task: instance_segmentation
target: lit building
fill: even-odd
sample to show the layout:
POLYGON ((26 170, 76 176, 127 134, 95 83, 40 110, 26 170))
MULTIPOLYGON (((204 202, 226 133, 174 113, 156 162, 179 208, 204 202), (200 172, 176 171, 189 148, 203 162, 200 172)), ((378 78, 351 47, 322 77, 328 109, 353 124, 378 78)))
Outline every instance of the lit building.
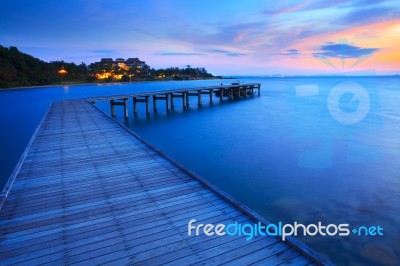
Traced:
POLYGON ((62 66, 57 72, 59 76, 66 76, 68 73, 68 71, 62 66))
POLYGON ((143 68, 144 64, 145 66, 145 61, 142 61, 137 58, 128 58, 125 62, 127 66, 131 67, 132 68, 143 68))
POLYGON ((99 79, 104 79, 108 78, 112 76, 112 73, 104 71, 103 73, 96 73, 96 78, 99 79))
POLYGON ((123 58, 117 58, 115 61, 111 58, 102 58, 100 63, 104 68, 102 73, 96 73, 95 75, 97 79, 105 79, 111 77, 114 79, 121 79, 125 75, 133 78, 136 74, 141 72, 141 69, 145 66, 145 62, 140 60, 137 58, 129 58, 126 60, 123 58))
POLYGON ((114 64, 114 62, 112 58, 102 58, 100 62, 101 63, 106 65, 110 65, 110 66, 114 64))
POLYGON ((119 69, 128 70, 129 70, 129 66, 126 65, 125 59, 121 58, 117 58, 115 61, 115 65, 117 65, 119 69))

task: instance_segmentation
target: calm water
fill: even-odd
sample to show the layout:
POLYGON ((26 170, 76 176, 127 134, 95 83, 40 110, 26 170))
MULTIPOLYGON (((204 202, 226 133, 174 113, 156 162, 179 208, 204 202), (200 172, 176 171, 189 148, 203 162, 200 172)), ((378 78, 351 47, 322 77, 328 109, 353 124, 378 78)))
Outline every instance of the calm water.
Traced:
MULTIPOLYGON (((158 112, 147 117, 141 109, 138 116, 131 116, 127 122, 122 119, 122 112, 117 113, 118 119, 126 124, 145 139, 188 168, 202 176, 243 202, 273 222, 291 223, 295 221, 307 224, 320 221, 324 224, 337 223, 349 223, 351 227, 379 225, 384 228, 384 236, 352 236, 337 238, 301 237, 302 240, 337 264, 344 265, 400 265, 400 241, 400 163, 400 78, 323 78, 241 79, 246 82, 262 82, 262 96, 245 100, 220 103, 215 98, 214 105, 205 104, 199 109, 193 96, 189 110, 182 110, 177 99, 175 110, 167 114, 160 103, 158 112)), ((152 82, 106 86, 81 86, 11 91, 0 92, 1 119, 2 123, 1 138, 2 180, 7 178, 35 128, 52 99, 59 99, 118 94, 183 87, 195 87, 230 82, 230 81, 152 82)), ((109 106, 105 103, 99 103, 100 108, 109 113, 109 106)), ((202 103, 208 102, 205 95, 202 103)))

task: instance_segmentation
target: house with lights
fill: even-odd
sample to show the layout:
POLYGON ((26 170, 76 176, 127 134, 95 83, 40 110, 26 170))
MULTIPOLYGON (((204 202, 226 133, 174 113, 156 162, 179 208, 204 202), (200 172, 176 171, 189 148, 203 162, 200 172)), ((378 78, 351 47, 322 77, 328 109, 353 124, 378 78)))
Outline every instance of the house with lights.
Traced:
POLYGON ((105 79, 110 78, 119 80, 123 78, 123 76, 127 76, 130 78, 135 77, 139 73, 141 73, 141 69, 146 65, 144 61, 142 61, 138 58, 129 58, 126 60, 123 58, 118 58, 114 60, 111 58, 103 58, 98 62, 94 64, 97 66, 95 75, 97 79, 105 79))

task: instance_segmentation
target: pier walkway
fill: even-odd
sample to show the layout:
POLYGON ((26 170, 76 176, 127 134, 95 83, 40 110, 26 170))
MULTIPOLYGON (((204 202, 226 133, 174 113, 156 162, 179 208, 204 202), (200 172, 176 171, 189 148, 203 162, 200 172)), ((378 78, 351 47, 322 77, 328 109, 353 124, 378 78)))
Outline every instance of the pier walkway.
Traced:
POLYGON ((0 265, 7 265, 156 265, 162 264, 179 265, 196 264, 213 265, 217 264, 246 265, 250 264, 269 265, 312 265, 329 263, 308 247, 292 239, 285 242, 276 237, 257 237, 247 242, 244 236, 205 236, 203 232, 198 236, 188 236, 188 222, 193 218, 199 223, 227 224, 237 222, 246 223, 267 222, 250 210, 213 186, 171 160, 85 100, 55 101, 39 126, 3 192, 0 199, 0 265))
POLYGON ((110 103, 112 117, 115 117, 115 106, 122 106, 124 109, 124 116, 126 120, 128 117, 128 102, 129 98, 132 98, 133 108, 133 113, 137 115, 137 107, 138 103, 144 103, 145 105, 146 114, 150 114, 150 105, 152 105, 154 111, 157 112, 157 102, 161 100, 165 104, 167 112, 175 107, 174 100, 176 98, 180 98, 184 109, 190 106, 190 97, 194 96, 199 106, 202 105, 202 95, 209 95, 209 101, 211 105, 213 102, 213 94, 215 94, 222 102, 224 98, 233 99, 239 99, 254 96, 254 91, 257 91, 258 96, 260 96, 261 83, 249 83, 245 84, 225 85, 194 88, 187 88, 140 93, 133 94, 91 98, 87 99, 90 103, 95 103, 99 101, 109 101, 110 103), (152 104, 150 104, 150 99, 152 99, 152 104))

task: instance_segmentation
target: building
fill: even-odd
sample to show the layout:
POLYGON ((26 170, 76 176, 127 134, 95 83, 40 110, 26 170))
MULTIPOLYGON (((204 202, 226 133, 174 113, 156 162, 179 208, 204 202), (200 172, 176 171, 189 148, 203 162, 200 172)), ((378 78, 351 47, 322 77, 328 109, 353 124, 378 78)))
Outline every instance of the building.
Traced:
POLYGON ((112 58, 102 58, 100 62, 100 63, 104 64, 108 64, 112 65, 114 62, 112 58))
POLYGON ((59 70, 57 71, 59 76, 62 77, 66 76, 68 73, 68 72, 62 65, 61 68, 57 69, 59 70))
POLYGON ((95 74, 98 79, 104 79, 109 78, 118 79, 122 79, 123 76, 128 76, 131 78, 142 71, 140 70, 145 66, 145 62, 136 57, 137 58, 129 58, 126 60, 123 58, 119 58, 115 59, 115 61, 111 58, 102 58, 99 63, 104 69, 99 71, 95 74))
POLYGON ((126 65, 132 68, 143 68, 145 64, 145 61, 142 61, 137 58, 128 58, 125 63, 126 63, 126 65))

